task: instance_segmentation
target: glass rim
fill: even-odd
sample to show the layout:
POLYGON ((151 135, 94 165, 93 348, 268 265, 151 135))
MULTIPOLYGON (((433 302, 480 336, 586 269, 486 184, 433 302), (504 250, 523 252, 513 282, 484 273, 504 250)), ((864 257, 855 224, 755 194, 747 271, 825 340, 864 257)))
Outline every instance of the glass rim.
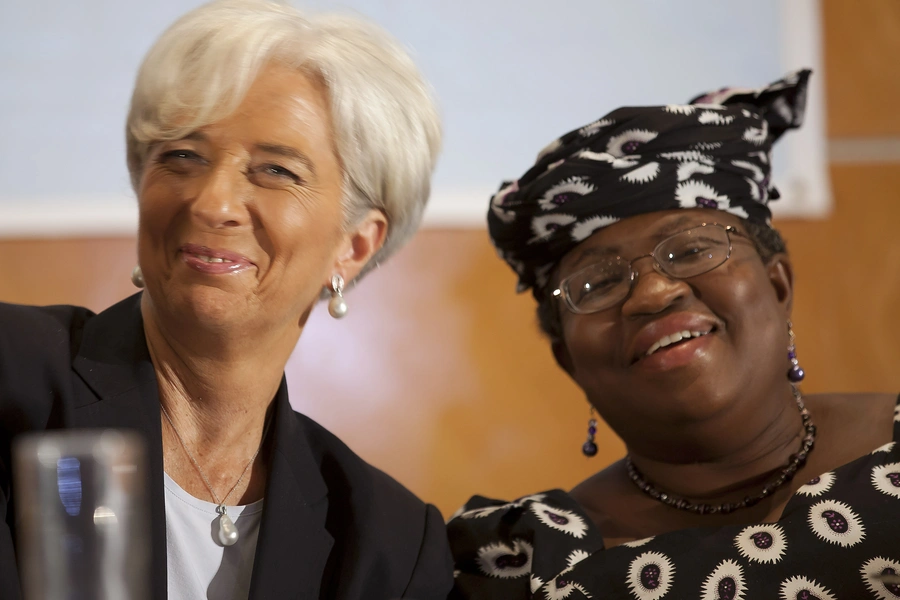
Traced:
POLYGON ((656 244, 651 252, 636 257, 630 260, 618 255, 609 259, 608 263, 626 264, 629 272, 627 291, 623 298, 617 299, 606 306, 584 310, 579 308, 572 299, 569 286, 573 278, 597 266, 600 262, 589 264, 564 278, 551 293, 551 297, 558 299, 564 299, 568 309, 577 314, 591 314, 610 308, 626 297, 632 288, 636 273, 632 266, 635 261, 647 257, 653 258, 653 270, 667 277, 677 280, 683 280, 710 272, 723 264, 729 259, 732 252, 732 245, 731 234, 748 237, 733 226, 715 222, 703 222, 674 233, 661 240, 656 244), (723 231, 727 244, 727 251, 723 260, 705 270, 682 277, 675 276, 670 273, 666 272, 657 256, 659 248, 674 239, 696 229, 706 228, 710 227, 723 231))

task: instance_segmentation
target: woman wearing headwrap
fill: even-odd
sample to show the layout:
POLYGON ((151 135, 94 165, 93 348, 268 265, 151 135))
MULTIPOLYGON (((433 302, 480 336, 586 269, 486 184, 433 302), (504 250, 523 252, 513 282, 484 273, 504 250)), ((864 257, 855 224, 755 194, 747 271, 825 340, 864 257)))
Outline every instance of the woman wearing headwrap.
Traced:
MULTIPOLYGON (((143 291, 98 314, 76 306, 37 307, 0 305, 0 598, 19 599, 17 527, 10 468, 10 440, 20 434, 51 429, 118 428, 136 430, 148 444, 149 530, 149 581, 129 571, 128 579, 154 599, 443 599, 452 586, 452 564, 441 514, 364 460, 323 427, 291 409, 283 369, 320 298, 328 298, 328 312, 337 319, 348 312, 343 290, 409 240, 420 223, 441 138, 439 117, 430 90, 406 52, 380 28, 359 19, 332 14, 306 14, 286 4, 249 0, 224 0, 200 7, 179 20, 153 45, 138 74, 127 124, 127 159, 139 207, 138 266, 131 278, 143 291)), ((98 589, 68 589, 71 598, 110 598, 98 589)), ((354 365, 345 360, 347 376, 354 376, 354 365)))
MULTIPOLYGON (((498 251, 519 275, 519 290, 531 289, 558 363, 584 391, 591 406, 625 442, 628 455, 567 492, 552 490, 505 503, 475 496, 448 525, 457 567, 455 598, 635 598, 770 599, 896 597, 900 590, 889 577, 900 572, 900 447, 894 444, 900 429, 895 423, 895 395, 802 395, 798 385, 804 377, 790 325, 793 271, 780 234, 771 226, 768 202, 778 197, 770 182, 770 149, 786 130, 800 126, 809 71, 800 71, 759 91, 725 89, 680 106, 622 108, 551 143, 521 180, 504 185, 491 202, 488 228, 498 251)), ((590 421, 584 454, 595 455, 595 421, 590 421)))

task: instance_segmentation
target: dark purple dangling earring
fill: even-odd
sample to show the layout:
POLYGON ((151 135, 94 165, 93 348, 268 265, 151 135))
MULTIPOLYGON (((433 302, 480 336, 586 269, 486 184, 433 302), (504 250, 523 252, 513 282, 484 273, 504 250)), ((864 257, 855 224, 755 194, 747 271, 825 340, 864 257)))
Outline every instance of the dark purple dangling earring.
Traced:
POLYGON ((791 322, 788 321, 789 342, 788 351, 788 357, 792 365, 787 374, 788 379, 795 384, 801 382, 805 377, 805 372, 800 366, 796 355, 795 340, 795 336, 793 331, 791 322))
POLYGON ((582 447, 583 454, 587 457, 592 457, 596 455, 598 451, 598 448, 594 440, 597 429, 596 428, 597 421, 594 417, 593 419, 594 411, 593 407, 591 407, 591 417, 589 420, 588 435, 586 440, 582 447))

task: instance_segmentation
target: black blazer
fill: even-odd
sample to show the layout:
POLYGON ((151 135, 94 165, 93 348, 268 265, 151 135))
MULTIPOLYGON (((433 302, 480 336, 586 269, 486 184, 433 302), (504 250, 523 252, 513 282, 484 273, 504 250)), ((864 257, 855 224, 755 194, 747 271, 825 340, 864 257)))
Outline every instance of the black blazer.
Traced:
MULTIPOLYGON (((310 419, 290 409, 286 384, 283 380, 275 398, 271 460, 249 598, 256 600, 318 599, 377 600, 405 597, 426 600, 445 598, 452 586, 452 563, 442 519, 436 508, 425 504, 391 478, 362 460, 337 438, 310 419)), ((151 561, 152 599, 166 599, 166 532, 161 431, 157 382, 146 346, 138 293, 97 315, 83 308, 70 306, 32 307, 0 303, 0 516, 0 598, 15 600, 21 595, 15 560, 15 527, 10 452, 11 439, 21 432, 63 428, 129 428, 141 432, 147 441, 151 516, 152 557, 151 561)))

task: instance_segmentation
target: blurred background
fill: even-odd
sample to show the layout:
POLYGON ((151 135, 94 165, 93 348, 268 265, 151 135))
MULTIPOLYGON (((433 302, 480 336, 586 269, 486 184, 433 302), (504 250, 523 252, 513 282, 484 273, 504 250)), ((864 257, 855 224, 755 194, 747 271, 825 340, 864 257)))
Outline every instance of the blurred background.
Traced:
MULTIPOLYGON (((350 314, 340 322, 330 319, 323 305, 313 315, 287 368, 292 404, 333 431, 359 453, 449 515, 474 493, 509 498, 551 487, 567 488, 624 454, 621 442, 601 426, 598 457, 587 459, 581 454, 589 408, 579 391, 556 366, 535 322, 531 296, 514 294, 515 277, 495 255, 483 224, 487 201, 502 179, 520 176, 543 145, 621 105, 681 103, 703 91, 727 85, 759 87, 802 65, 815 68, 808 121, 801 132, 790 134, 776 156, 776 183, 786 197, 773 208, 796 265, 794 321, 799 358, 807 372, 804 392, 849 391, 900 392, 900 70, 900 2, 893 0, 761 0, 751 3, 714 0, 544 1, 463 0, 452 3, 406 0, 305 1, 302 6, 356 11, 382 24, 410 48, 441 102, 447 139, 424 227, 408 246, 348 294, 350 314)), ((136 206, 125 169, 123 125, 134 75, 144 52, 171 21, 200 2, 193 0, 120 1, 0 0, 0 301, 34 304, 78 304, 98 311, 135 292, 128 277, 135 262, 136 206)))

